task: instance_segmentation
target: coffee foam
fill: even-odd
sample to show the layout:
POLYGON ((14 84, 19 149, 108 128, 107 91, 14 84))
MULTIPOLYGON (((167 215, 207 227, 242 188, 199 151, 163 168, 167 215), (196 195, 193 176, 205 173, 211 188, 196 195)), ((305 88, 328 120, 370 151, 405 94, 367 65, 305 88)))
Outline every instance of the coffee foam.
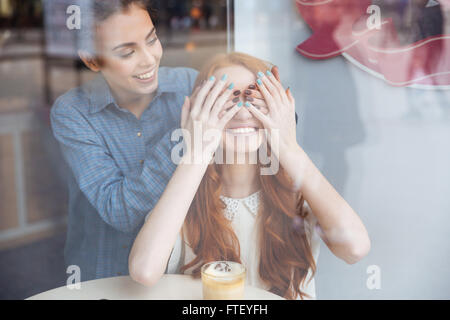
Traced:
POLYGON ((215 262, 210 264, 205 270, 204 273, 210 276, 216 277, 220 278, 224 280, 231 280, 236 276, 240 275, 244 271, 244 267, 240 264, 235 262, 223 261, 218 261, 220 262, 215 262))

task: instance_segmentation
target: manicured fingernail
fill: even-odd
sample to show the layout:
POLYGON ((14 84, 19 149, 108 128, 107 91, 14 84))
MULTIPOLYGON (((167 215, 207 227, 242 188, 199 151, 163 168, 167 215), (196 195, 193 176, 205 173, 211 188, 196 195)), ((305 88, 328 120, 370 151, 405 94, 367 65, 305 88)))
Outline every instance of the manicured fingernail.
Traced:
POLYGON ((251 95, 252 93, 252 91, 248 90, 246 90, 244 91, 245 95, 251 95))
POLYGON ((238 97, 235 98, 231 101, 234 103, 238 103, 240 100, 240 98, 238 97))
POLYGON ((241 100, 237 105, 238 107, 242 107, 243 103, 241 100))
POLYGON ((229 90, 232 90, 234 87, 234 83, 231 83, 228 87, 229 90))
POLYGON ((239 96, 241 93, 241 91, 239 90, 237 90, 233 92, 234 97, 235 96, 239 96))
POLYGON ((246 101, 252 102, 255 100, 251 97, 247 96, 246 99, 246 101))
POLYGON ((224 74, 221 79, 223 81, 227 80, 228 76, 227 74, 224 74))
POLYGON ((215 81, 215 77, 213 76, 212 76, 208 79, 211 81, 215 81))
POLYGON ((267 76, 272 76, 272 74, 268 69, 266 72, 267 76))
POLYGON ((258 77, 260 78, 264 77, 264 74, 262 72, 258 72, 258 77))
POLYGON ((259 79, 257 79, 258 86, 259 84, 261 86, 262 85, 262 81, 259 79))
POLYGON ((251 107, 251 104, 248 102, 246 102, 245 105, 248 109, 249 108, 251 107))
POLYGON ((248 88, 254 90, 256 89, 256 86, 252 84, 251 86, 250 84, 248 88))

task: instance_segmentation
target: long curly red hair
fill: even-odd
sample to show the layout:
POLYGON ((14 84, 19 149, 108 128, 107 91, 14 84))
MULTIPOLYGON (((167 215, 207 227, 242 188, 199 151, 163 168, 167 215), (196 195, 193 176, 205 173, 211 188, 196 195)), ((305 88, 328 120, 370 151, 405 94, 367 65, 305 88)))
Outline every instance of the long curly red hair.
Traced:
MULTIPOLYGON (((292 191, 292 181, 281 166, 276 175, 260 175, 261 199, 258 216, 259 249, 260 247, 259 275, 262 281, 270 287, 270 291, 287 299, 296 299, 299 295, 302 300, 307 294, 301 291, 301 287, 305 282, 310 268, 312 272, 311 280, 316 271, 316 266, 304 228, 304 221, 308 213, 303 206, 304 200, 301 193, 292 191)), ((193 277, 200 277, 202 264, 213 261, 222 260, 241 262, 239 241, 232 227, 231 222, 224 215, 225 204, 220 198, 222 190, 221 175, 222 164, 210 164, 190 207, 182 231, 183 236, 188 242, 196 256, 194 260, 189 262, 180 269, 182 273, 193 267, 192 273, 193 277)), ((210 77, 217 69, 234 65, 240 65, 255 73, 270 68, 270 64, 254 57, 240 53, 232 53, 217 56, 206 65, 197 79, 197 83, 210 77)), ((263 165, 259 164, 257 168, 261 169, 263 165)), ((270 155, 270 146, 267 153, 270 155)))

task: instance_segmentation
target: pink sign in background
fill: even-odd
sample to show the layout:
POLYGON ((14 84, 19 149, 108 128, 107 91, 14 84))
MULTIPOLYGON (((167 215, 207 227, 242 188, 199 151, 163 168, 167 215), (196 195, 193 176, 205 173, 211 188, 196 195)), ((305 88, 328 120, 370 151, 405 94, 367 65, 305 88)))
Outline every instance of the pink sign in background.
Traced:
MULTIPOLYGON (((418 85, 424 87, 429 87, 450 89, 450 35, 445 33, 434 35, 413 43, 403 44, 399 41, 399 37, 392 18, 384 18, 381 8, 380 23, 375 27, 369 22, 373 20, 373 4, 371 0, 296 0, 296 5, 302 17, 312 30, 313 34, 305 41, 297 46, 297 51, 307 58, 319 60, 332 58, 342 54, 351 61, 363 69, 382 78, 391 85, 400 87, 405 86, 418 85)), ((442 0, 438 1, 430 0, 424 7, 440 6, 444 10, 450 9, 450 0, 442 0)))

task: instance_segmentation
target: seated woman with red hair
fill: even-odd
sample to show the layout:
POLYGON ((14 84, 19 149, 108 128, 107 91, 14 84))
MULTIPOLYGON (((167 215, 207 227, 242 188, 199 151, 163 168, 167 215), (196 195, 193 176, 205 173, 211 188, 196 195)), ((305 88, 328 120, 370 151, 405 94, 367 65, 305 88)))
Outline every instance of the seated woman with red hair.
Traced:
POLYGON ((192 98, 186 98, 182 111, 182 128, 186 149, 175 172, 154 209, 149 214, 135 241, 129 257, 129 272, 134 280, 145 285, 154 285, 164 273, 183 273, 199 277, 201 265, 213 261, 235 261, 244 264, 247 270, 247 284, 259 287, 289 299, 315 299, 314 277, 321 238, 335 256, 350 264, 356 263, 370 251, 370 242, 367 231, 359 217, 313 164, 296 140, 295 101, 291 92, 285 90, 275 75, 270 72, 273 65, 245 54, 232 53, 217 56, 204 66, 198 77, 192 98), (204 139, 195 139, 200 127, 204 139), (271 158, 270 169, 266 158, 271 158))

